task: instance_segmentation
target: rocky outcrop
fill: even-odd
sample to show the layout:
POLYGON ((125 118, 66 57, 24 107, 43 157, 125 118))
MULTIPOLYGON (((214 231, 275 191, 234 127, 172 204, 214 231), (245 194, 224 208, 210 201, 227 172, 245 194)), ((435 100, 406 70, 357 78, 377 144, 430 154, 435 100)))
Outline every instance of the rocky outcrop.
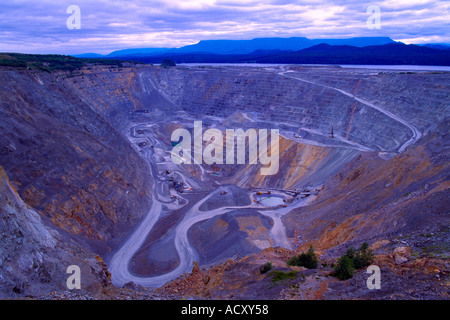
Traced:
POLYGON ((411 257, 411 251, 409 247, 398 247, 394 249, 393 254, 394 260, 396 264, 401 264, 407 262, 408 262, 411 257))
MULTIPOLYGON (((420 232, 424 233, 444 230, 449 223, 447 212, 448 202, 448 188, 447 173, 449 169, 449 155, 444 143, 445 135, 443 130, 428 136, 413 148, 389 160, 382 160, 374 154, 364 153, 342 168, 338 174, 325 183, 323 191, 312 206, 295 210, 285 217, 285 224, 293 237, 296 230, 301 236, 302 249, 312 244, 319 249, 341 248, 350 245, 358 246, 364 241, 375 242, 381 239, 390 239, 397 236, 420 232)), ((440 126, 446 126, 445 122, 440 126)))
POLYGON ((252 298, 249 288, 265 292, 257 297, 267 295, 274 299, 448 299, 449 260, 448 205, 448 150, 445 146, 446 135, 443 122, 435 133, 428 135, 410 150, 389 160, 384 160, 373 154, 364 154, 352 161, 335 176, 327 181, 323 190, 314 204, 308 207, 294 210, 285 219, 285 225, 300 245, 292 252, 287 250, 275 252, 271 248, 236 261, 231 260, 221 265, 205 270, 196 268, 190 275, 172 282, 161 288, 161 292, 175 294, 179 297, 189 297, 252 298), (330 276, 333 270, 329 266, 351 246, 359 247, 363 241, 368 241, 377 256, 373 263, 381 268, 381 290, 369 290, 366 285, 367 275, 364 270, 357 271, 351 280, 342 281, 330 276), (282 290, 274 291, 270 275, 258 275, 256 265, 262 266, 267 261, 273 262, 275 270, 288 271, 286 261, 295 254, 305 251, 312 244, 320 256, 320 261, 325 264, 314 271, 301 271, 296 280, 281 286, 282 290))
POLYGON ((138 222, 149 207, 151 182, 148 166, 139 156, 119 132, 67 85, 71 73, 49 73, 41 72, 0 70, 0 112, 1 116, 0 131, 0 163, 4 168, 22 199, 41 215, 47 217, 57 226, 77 236, 99 254, 105 254, 138 222))
POLYGON ((35 298, 53 292, 59 292, 70 291, 65 284, 70 274, 66 273, 69 266, 74 265, 79 266, 81 271, 81 289, 75 290, 77 294, 88 294, 93 297, 101 297, 104 288, 110 285, 110 277, 105 264, 101 258, 79 246, 70 243, 58 232, 46 224, 35 210, 23 202, 9 180, 3 168, 0 167, 0 288, 0 298, 23 297, 35 298))
MULTIPOLYGON (((124 68, 94 66, 75 71, 47 73, 28 70, 0 69, 0 166, 0 192, 1 220, 0 273, 4 297, 31 295, 65 291, 66 267, 75 264, 81 267, 83 289, 90 297, 134 295, 145 290, 130 283, 120 292, 110 286, 110 276, 103 260, 139 222, 147 212, 155 189, 152 181, 170 146, 170 134, 174 128, 191 124, 195 120, 204 120, 205 127, 279 128, 282 132, 280 143, 280 169, 276 176, 259 176, 259 166, 191 167, 182 172, 197 179, 205 192, 219 184, 235 184, 243 188, 258 187, 294 188, 325 183, 313 205, 296 209, 282 217, 288 236, 298 248, 293 252, 277 248, 260 249, 271 243, 267 237, 270 224, 256 215, 223 217, 203 222, 193 227, 191 237, 198 247, 205 247, 199 263, 228 259, 234 248, 227 235, 244 234, 253 245, 242 254, 258 253, 243 259, 235 258, 207 270, 196 265, 192 272, 164 286, 159 292, 162 296, 272 299, 281 297, 312 298, 396 297, 399 276, 414 271, 414 276, 405 283, 411 287, 424 273, 434 289, 436 274, 442 279, 447 271, 445 256, 448 252, 448 184, 449 159, 447 138, 449 74, 422 73, 417 75, 347 71, 339 68, 245 68, 178 67, 169 69, 147 66, 124 68), (377 244, 378 263, 385 267, 391 290, 380 295, 369 293, 364 286, 350 294, 348 287, 363 279, 363 272, 343 283, 325 278, 332 270, 327 266, 314 271, 286 267, 287 259, 312 244, 325 262, 333 261, 349 246, 358 246, 364 241, 377 244), (273 283, 269 274, 260 274, 260 266, 270 260, 278 271, 298 271, 300 276, 292 284, 309 290, 295 293, 289 287, 273 283), (160 149, 154 166, 148 165, 145 155, 150 154, 153 141, 160 149), (129 131, 136 123, 155 134, 151 136, 129 131), (223 248, 224 256, 210 255, 208 245, 223 248), (202 179, 209 168, 219 175, 202 179), (440 255, 438 260, 425 255, 431 253, 440 255), (331 126, 336 137, 327 136, 331 126), (425 233, 434 235, 424 240, 425 233), (429 273, 417 272, 421 268, 429 273)), ((183 219, 182 211, 167 209, 139 251, 149 262, 150 272, 140 265, 132 270, 145 275, 166 272, 179 262, 168 232, 183 219)), ((200 193, 192 196, 193 203, 201 197, 200 193)), ((155 297, 146 291, 140 297, 155 297)), ((212 202, 204 210, 217 206, 212 202)), ((160 189, 168 191, 168 183, 160 189)))
POLYGON ((286 261, 295 253, 280 249, 269 248, 258 253, 235 261, 231 260, 219 265, 203 270, 195 263, 192 271, 156 290, 157 294, 178 299, 241 299, 326 300, 361 299, 381 300, 412 299, 448 299, 448 283, 450 268, 448 261, 426 257, 413 260, 397 265, 393 249, 386 254, 377 255, 374 264, 380 267, 381 277, 381 289, 368 289, 367 280, 370 274, 366 273, 366 268, 356 271, 352 279, 341 281, 333 276, 333 270, 330 266, 330 262, 336 263, 337 256, 325 261, 323 253, 320 258, 321 265, 314 269, 310 269, 286 266, 286 261), (275 282, 271 273, 273 270, 282 272, 297 271, 296 275, 293 279, 275 282), (262 266, 267 261, 272 262, 272 269, 262 275, 257 266, 262 266))

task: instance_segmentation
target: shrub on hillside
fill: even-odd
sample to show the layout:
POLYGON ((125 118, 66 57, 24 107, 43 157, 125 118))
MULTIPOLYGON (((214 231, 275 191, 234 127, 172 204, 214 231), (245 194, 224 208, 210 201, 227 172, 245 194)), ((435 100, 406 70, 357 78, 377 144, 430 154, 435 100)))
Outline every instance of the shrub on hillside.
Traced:
POLYGON ((354 261, 353 259, 354 263, 356 269, 361 269, 368 266, 372 264, 375 258, 375 257, 367 242, 364 242, 355 254, 354 261))
POLYGON ((175 62, 169 59, 165 59, 161 62, 161 66, 165 68, 169 67, 173 67, 176 66, 175 62))
POLYGON ((346 255, 342 255, 338 260, 337 265, 334 269, 334 276, 341 280, 346 280, 352 278, 355 270, 352 259, 348 256, 346 255))
POLYGON ((262 266, 260 268, 260 273, 262 274, 266 273, 272 269, 272 264, 271 262, 267 262, 262 266))
POLYGON ((272 278, 272 282, 286 281, 289 280, 296 279, 298 274, 298 272, 296 271, 289 271, 285 272, 276 270, 270 273, 270 275, 272 278))
POLYGON ((352 247, 349 248, 344 255, 339 258, 337 264, 334 268, 334 276, 342 280, 348 279, 352 277, 355 269, 361 269, 370 265, 371 265, 374 260, 374 255, 372 251, 369 247, 367 242, 364 242, 358 250, 356 250, 352 247))
POLYGON ((317 268, 319 262, 317 257, 312 246, 310 246, 309 250, 305 253, 301 253, 301 254, 297 256, 293 256, 292 258, 287 261, 287 264, 291 266, 302 266, 311 269, 317 268))

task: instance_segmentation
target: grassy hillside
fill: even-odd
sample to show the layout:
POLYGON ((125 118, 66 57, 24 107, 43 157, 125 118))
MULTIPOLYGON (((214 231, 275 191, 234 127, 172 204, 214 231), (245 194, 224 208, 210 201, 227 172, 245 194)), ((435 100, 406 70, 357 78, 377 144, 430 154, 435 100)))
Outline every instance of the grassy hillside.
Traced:
POLYGON ((36 69, 49 72, 56 71, 71 71, 82 68, 82 67, 94 64, 99 65, 111 65, 120 67, 127 61, 108 59, 84 59, 63 55, 44 55, 32 54, 10 53, 0 53, 0 66, 28 69, 36 69))

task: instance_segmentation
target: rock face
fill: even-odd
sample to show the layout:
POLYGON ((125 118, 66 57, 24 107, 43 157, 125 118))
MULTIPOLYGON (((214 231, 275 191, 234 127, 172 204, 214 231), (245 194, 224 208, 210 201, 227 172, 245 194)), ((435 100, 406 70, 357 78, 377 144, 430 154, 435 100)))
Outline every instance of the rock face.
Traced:
POLYGON ((379 240, 413 232, 435 232, 446 229, 450 221, 445 208, 448 204, 448 182, 446 177, 449 169, 449 155, 445 145, 444 121, 439 128, 439 131, 429 135, 408 151, 388 160, 383 160, 370 153, 362 154, 343 167, 338 174, 325 183, 323 192, 313 205, 293 211, 285 217, 285 223, 293 236, 296 229, 302 236, 303 243, 312 242, 317 249, 339 248, 354 243, 356 246, 364 241, 375 242, 379 240))
MULTIPOLYGON (((163 297, 278 298, 359 298, 341 283, 327 278, 331 268, 314 271, 288 268, 285 263, 289 257, 312 245, 321 252, 323 261, 335 260, 349 246, 358 246, 364 241, 378 244, 379 261, 387 267, 392 291, 399 279, 396 275, 426 266, 428 280, 434 289, 433 276, 449 274, 447 262, 413 258, 415 253, 438 252, 441 258, 448 254, 448 178, 449 166, 448 141, 448 95, 450 88, 450 73, 423 73, 414 74, 387 73, 336 68, 286 67, 251 68, 239 67, 185 67, 165 68, 142 66, 124 68, 93 66, 69 73, 0 69, 0 256, 0 297, 36 295, 42 292, 65 291, 66 267, 73 264, 81 266, 83 291, 98 297, 112 293, 110 276, 103 259, 122 242, 148 212, 153 196, 169 193, 169 184, 154 185, 171 146, 170 135, 178 127, 192 128, 193 121, 202 120, 205 128, 272 128, 280 130, 280 169, 275 176, 259 175, 260 165, 192 166, 182 169, 185 176, 196 181, 205 193, 220 185, 235 185, 239 196, 223 195, 223 201, 207 201, 201 209, 209 212, 223 205, 246 206, 248 195, 238 190, 261 187, 290 188, 324 185, 315 201, 307 207, 298 207, 282 217, 288 238, 296 248, 292 251, 266 247, 273 245, 267 234, 273 224, 258 214, 238 211, 196 223, 188 234, 201 256, 197 261, 201 264, 222 261, 234 254, 255 254, 246 258, 230 260, 206 270, 196 265, 192 273, 166 285, 158 291, 163 297), (305 277, 293 284, 306 287, 308 291, 294 292, 286 286, 273 285, 270 276, 259 273, 259 267, 270 260, 279 271, 298 271, 305 277), (399 238, 417 236, 406 245, 399 238), (149 154, 154 157, 155 163, 146 162, 149 154), (424 233, 433 235, 424 241, 424 233), (158 144, 160 153, 151 148, 158 144)), ((182 209, 171 211, 172 199, 168 194, 163 213, 130 265, 137 274, 161 274, 173 269, 180 261, 173 240, 176 225, 184 218, 182 209)), ((363 287, 356 291, 362 298, 396 297, 393 291, 376 296, 363 287)), ((144 292, 142 287, 129 282, 124 290, 144 292)), ((199 193, 186 198, 197 202, 203 195, 199 193)), ((350 283, 364 278, 360 272, 350 283)), ((422 278, 409 279, 408 286, 422 278)))
POLYGON ((51 219, 54 224, 83 239, 98 253, 104 254, 133 226, 138 222, 149 206, 150 200, 148 192, 151 187, 148 167, 117 131, 65 84, 68 74, 52 74, 1 70, 0 75, 1 88, 0 110, 1 118, 0 163, 4 168, 21 197, 39 213, 51 219))
POLYGON ((96 258, 94 254, 78 246, 68 244, 61 234, 45 224, 37 212, 22 201, 17 192, 9 181, 4 169, 0 167, 0 253, 0 298, 23 297, 23 296, 36 297, 54 291, 67 291, 66 282, 69 276, 66 272, 69 265, 78 265, 81 270, 81 289, 76 291, 82 294, 88 294, 94 297, 101 297, 103 287, 110 285, 110 280, 106 266, 100 257, 96 258))
POLYGON ((209 125, 215 117, 229 118, 225 125, 242 122, 243 118, 235 114, 246 114, 270 127, 299 133, 304 139, 312 138, 319 142, 329 142, 328 135, 333 126, 336 137, 344 138, 334 143, 354 141, 369 148, 394 151, 414 135, 409 127, 395 119, 395 115, 416 127, 421 132, 433 131, 445 117, 446 101, 450 79, 448 73, 439 74, 427 73, 408 75, 396 73, 376 74, 372 72, 334 68, 291 67, 286 70, 270 68, 217 67, 187 68, 180 67, 174 68, 141 67, 117 69, 97 68, 84 71, 65 81, 68 86, 113 124, 123 127, 129 114, 141 119, 159 114, 162 119, 170 120, 178 111, 184 111, 209 125), (320 131, 327 133, 325 139, 316 133, 320 131), (151 114, 134 113, 143 110, 151 111, 151 114), (362 97, 362 102, 354 98, 362 97), (388 113, 379 110, 386 109, 388 113))
MULTIPOLYGON (((156 290, 156 293, 178 299, 231 299, 304 300, 333 300, 356 299, 385 300, 424 299, 443 300, 448 299, 448 280, 449 264, 439 259, 427 258, 419 259, 398 265, 392 254, 379 254, 374 262, 381 269, 381 288, 374 290, 368 289, 366 280, 369 276, 365 269, 356 271, 354 277, 345 281, 341 281, 332 276, 333 269, 326 265, 320 265, 315 269, 310 269, 295 267, 287 267, 286 262, 293 253, 282 249, 267 248, 258 253, 236 261, 231 260, 202 271, 195 263, 191 273, 186 274, 156 290), (292 279, 280 281, 274 281, 272 271, 287 273, 293 271, 297 272, 292 279), (267 261, 272 261, 272 269, 263 274, 258 269, 267 261)), ((321 264, 326 261, 320 257, 321 264)))
POLYGON ((393 254, 394 260, 396 264, 401 264, 406 262, 410 260, 411 258, 411 249, 408 247, 398 247, 394 249, 393 254))

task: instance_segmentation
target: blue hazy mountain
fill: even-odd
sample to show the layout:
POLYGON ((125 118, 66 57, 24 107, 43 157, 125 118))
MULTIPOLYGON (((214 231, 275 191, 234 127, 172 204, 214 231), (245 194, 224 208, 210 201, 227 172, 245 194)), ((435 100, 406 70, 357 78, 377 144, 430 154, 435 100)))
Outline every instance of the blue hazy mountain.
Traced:
MULTIPOLYGON (((165 59, 169 59, 177 63, 263 63, 290 64, 355 64, 378 65, 425 65, 450 66, 450 50, 445 50, 416 45, 408 45, 401 43, 394 42, 389 44, 360 47, 345 45, 330 45, 324 43, 296 51, 280 50, 257 50, 250 53, 242 54, 223 54, 199 52, 186 53, 169 51, 161 55, 138 57, 129 56, 128 59, 147 63, 154 63, 158 64, 165 59)), ((125 57, 120 57, 120 59, 125 59, 125 57)))
POLYGON ((337 64, 399 65, 425 65, 450 66, 450 50, 444 50, 415 45, 407 45, 399 42, 382 45, 359 47, 344 45, 336 45, 322 44, 294 52, 285 52, 278 55, 270 55, 262 56, 255 60, 260 63, 274 63, 337 64))
POLYGON ((142 56, 162 54, 167 52, 173 48, 139 48, 137 49, 125 49, 112 52, 106 56, 110 58, 125 56, 142 56))
MULTIPOLYGON (((167 58, 177 63, 264 63, 327 64, 366 64, 433 65, 440 65, 445 66, 450 65, 450 50, 442 50, 449 48, 444 44, 416 45, 408 45, 394 41, 388 37, 363 37, 343 39, 312 39, 296 37, 292 38, 258 38, 250 40, 207 40, 180 48, 156 48, 128 49, 116 51, 102 57, 110 59, 132 60, 147 63, 160 63, 167 58)), ((86 54, 77 57, 92 58, 98 58, 98 55, 90 56, 86 54)))
POLYGON ((74 57, 81 58, 118 58, 134 56, 139 57, 143 57, 163 54, 173 49, 171 48, 139 48, 137 49, 128 49, 118 50, 105 55, 94 53, 86 53, 82 54, 74 55, 74 57))
POLYGON ((296 51, 311 47, 323 43, 334 45, 349 45, 359 47, 374 45, 381 45, 395 42, 389 37, 359 37, 344 39, 310 39, 303 37, 292 37, 290 38, 257 38, 249 40, 203 40, 195 44, 186 46, 179 48, 149 48, 127 49, 115 51, 109 54, 104 56, 96 54, 87 54, 75 55, 75 57, 86 58, 92 58, 105 57, 109 58, 130 57, 138 57, 153 56, 170 53, 184 54, 198 52, 216 54, 246 54, 261 50, 268 51, 272 50, 291 51, 296 51))
POLYGON ((431 44, 427 44, 421 45, 430 48, 438 49, 449 50, 450 50, 450 44, 440 43, 429 43, 431 44))
POLYGON ((85 54, 74 55, 75 57, 80 58, 102 58, 105 56, 100 54, 94 53, 83 53, 85 54))
POLYGON ((303 37, 292 37, 290 38, 257 38, 250 40, 203 40, 196 44, 187 46, 177 49, 171 50, 171 52, 182 53, 189 53, 198 52, 222 54, 245 54, 260 50, 272 50, 297 51, 311 47, 323 43, 331 45, 349 45, 357 47, 362 47, 374 45, 382 45, 391 43, 395 43, 390 37, 360 37, 344 39, 310 39, 303 37))

